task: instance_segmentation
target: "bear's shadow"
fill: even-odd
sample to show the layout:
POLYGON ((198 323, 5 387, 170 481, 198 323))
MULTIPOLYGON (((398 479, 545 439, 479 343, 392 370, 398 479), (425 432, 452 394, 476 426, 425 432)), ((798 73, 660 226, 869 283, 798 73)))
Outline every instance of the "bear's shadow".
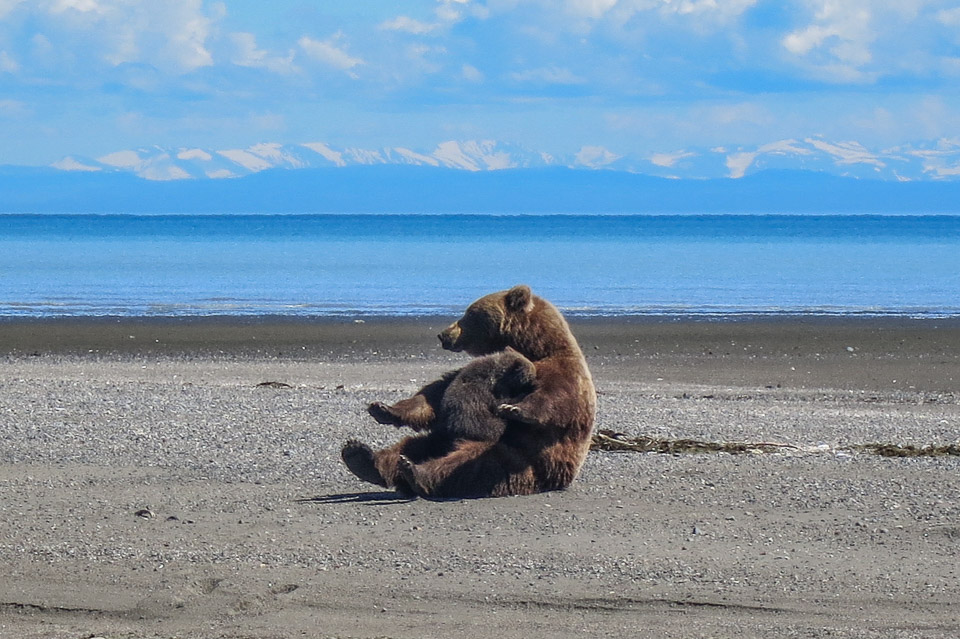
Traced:
POLYGON ((409 497, 393 491, 381 491, 379 492, 367 492, 345 493, 300 498, 293 500, 297 503, 332 504, 353 504, 386 505, 396 503, 402 503, 414 501, 417 497, 409 497))

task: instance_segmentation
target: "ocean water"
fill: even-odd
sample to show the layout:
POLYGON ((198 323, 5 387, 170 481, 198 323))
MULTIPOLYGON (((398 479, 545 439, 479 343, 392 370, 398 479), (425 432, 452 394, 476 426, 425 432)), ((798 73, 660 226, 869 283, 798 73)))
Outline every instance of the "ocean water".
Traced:
POLYGON ((485 293, 524 283, 571 315, 672 315, 723 316, 749 314, 887 315, 935 317, 960 315, 960 216, 845 216, 719 215, 715 216, 277 215, 138 216, 134 215, 0 215, 0 317, 266 315, 339 316, 459 314, 468 302, 485 293))

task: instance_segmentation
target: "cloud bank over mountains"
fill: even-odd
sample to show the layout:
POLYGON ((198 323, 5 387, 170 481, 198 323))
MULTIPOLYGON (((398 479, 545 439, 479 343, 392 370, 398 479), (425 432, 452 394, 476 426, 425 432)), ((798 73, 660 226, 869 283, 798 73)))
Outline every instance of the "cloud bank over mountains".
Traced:
MULTIPOLYGON (((333 2, 221 0, 0 0, 0 164, 46 166, 71 153, 98 159, 122 150, 159 146, 171 153, 171 166, 181 166, 181 149, 244 150, 268 163, 274 161, 250 149, 265 141, 324 141, 337 151, 407 149, 429 158, 445 140, 501 140, 544 152, 566 164, 626 163, 684 166, 712 156, 710 149, 724 147, 735 153, 770 155, 760 148, 787 139, 810 151, 812 139, 838 145, 854 139, 885 164, 888 149, 940 153, 936 145, 918 146, 918 140, 956 139, 960 131, 960 13, 956 0, 435 0, 333 2)), ((226 160, 221 171, 238 171, 226 160)))
POLYGON ((818 138, 780 140, 748 148, 693 148, 645 156, 617 153, 601 146, 584 146, 577 153, 562 156, 495 141, 446 141, 429 150, 414 150, 403 147, 368 149, 353 147, 338 148, 320 141, 295 144, 261 143, 242 149, 163 148, 155 147, 116 151, 96 158, 68 156, 51 165, 62 171, 93 172, 128 172, 149 180, 218 179, 237 178, 273 169, 288 170, 383 165, 403 165, 454 169, 473 172, 511 169, 558 168, 616 171, 679 179, 739 178, 769 170, 809 171, 846 177, 899 181, 960 180, 960 140, 944 140, 925 146, 907 145, 875 151, 855 141, 836 142, 818 138))

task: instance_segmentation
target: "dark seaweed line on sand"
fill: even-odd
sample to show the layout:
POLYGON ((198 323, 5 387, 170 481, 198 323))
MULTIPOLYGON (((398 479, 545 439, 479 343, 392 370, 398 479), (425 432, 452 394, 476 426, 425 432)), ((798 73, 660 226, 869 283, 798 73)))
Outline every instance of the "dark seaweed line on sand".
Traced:
POLYGON ((40 604, 36 603, 6 602, 0 602, 0 611, 9 610, 50 614, 87 615, 123 618, 133 613, 124 611, 103 609, 99 608, 73 607, 40 604))
POLYGON ((593 438, 591 450, 668 454, 702 454, 706 453, 753 454, 791 451, 804 452, 863 452, 886 457, 929 457, 960 456, 960 444, 918 446, 887 443, 857 444, 828 449, 814 448, 806 448, 789 444, 770 442, 714 442, 691 439, 667 439, 642 436, 632 437, 610 430, 603 429, 597 432, 593 438))

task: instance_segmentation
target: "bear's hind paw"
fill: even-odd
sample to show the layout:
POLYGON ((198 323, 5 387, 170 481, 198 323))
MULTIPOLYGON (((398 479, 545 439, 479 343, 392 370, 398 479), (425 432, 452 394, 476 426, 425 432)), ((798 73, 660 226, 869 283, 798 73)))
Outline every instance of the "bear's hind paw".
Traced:
POLYGON ((344 463, 351 472, 361 480, 381 486, 386 487, 386 482, 375 466, 373 452, 370 447, 356 440, 349 440, 344 446, 341 452, 341 457, 344 463))

